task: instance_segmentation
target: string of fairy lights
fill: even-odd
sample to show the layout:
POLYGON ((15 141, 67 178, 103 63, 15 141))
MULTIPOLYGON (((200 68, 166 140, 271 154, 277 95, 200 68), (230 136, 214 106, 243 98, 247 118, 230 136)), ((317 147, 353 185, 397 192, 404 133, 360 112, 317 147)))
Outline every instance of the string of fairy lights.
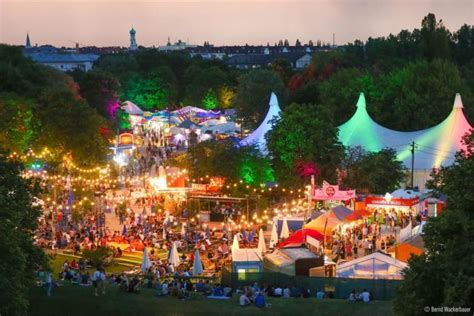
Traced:
MULTIPOLYGON (((70 190, 77 193, 92 191, 99 186, 104 186, 108 188, 116 188, 119 183, 145 182, 152 178, 148 175, 134 176, 119 176, 114 179, 111 178, 111 168, 110 164, 88 168, 79 167, 70 156, 63 156, 63 165, 71 172, 67 175, 49 174, 47 170, 36 169, 26 169, 23 176, 27 178, 35 177, 45 182, 51 189, 64 188, 68 185, 70 190)), ((235 189, 251 194, 281 194, 294 199, 289 203, 284 203, 281 209, 264 209, 259 216, 256 210, 248 219, 244 213, 239 218, 239 222, 230 219, 226 225, 231 229, 239 229, 244 226, 267 223, 272 213, 278 216, 291 214, 308 205, 303 199, 308 192, 304 189, 286 188, 274 183, 271 187, 264 184, 248 184, 243 179, 233 182, 227 181, 220 183, 220 188, 230 190, 235 189)), ((56 211, 73 210, 83 208, 93 208, 96 204, 93 199, 86 196, 76 196, 73 201, 58 203, 55 194, 56 190, 51 190, 44 200, 49 208, 56 211), (54 198, 50 195, 54 191, 54 198)), ((180 169, 170 172, 170 167, 166 167, 166 176, 169 184, 181 179, 190 184, 200 184, 209 185, 215 177, 208 176, 191 179, 186 169, 180 169)), ((103 207, 108 210, 115 209, 120 204, 128 205, 127 210, 130 210, 131 205, 136 199, 132 196, 111 196, 103 192, 100 196, 103 200, 103 207)), ((40 160, 45 160, 56 157, 46 146, 41 152, 30 150, 24 154, 12 153, 9 158, 23 161, 40 160)), ((189 219, 191 223, 198 223, 201 215, 197 214, 189 219)), ((148 199, 156 196, 156 191, 145 192, 145 198, 148 199)), ((155 209, 158 214, 164 212, 164 204, 161 208, 155 209)))

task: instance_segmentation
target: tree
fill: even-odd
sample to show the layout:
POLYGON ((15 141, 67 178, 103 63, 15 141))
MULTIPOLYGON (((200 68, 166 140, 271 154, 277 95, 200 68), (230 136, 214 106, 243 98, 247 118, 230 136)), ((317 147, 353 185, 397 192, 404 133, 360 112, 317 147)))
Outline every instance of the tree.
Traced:
POLYGON ((119 106, 118 95, 119 83, 112 74, 99 70, 92 70, 92 71, 78 75, 76 73, 76 79, 79 85, 81 96, 85 98, 90 106, 96 109, 99 114, 108 119, 114 119, 119 106))
POLYGON ((30 145, 33 142, 35 134, 35 123, 33 119, 32 108, 32 101, 28 99, 23 98, 11 93, 9 94, 0 94, 0 117, 2 118, 0 121, 0 145, 5 151, 5 149, 18 152, 24 152, 30 145))
POLYGON ((301 47, 302 44, 301 43, 299 39, 296 39, 295 46, 297 47, 301 47))
POLYGON ((406 178, 406 171, 401 162, 397 160, 397 154, 395 150, 388 148, 382 149, 381 151, 373 153, 373 152, 368 153, 359 147, 354 148, 349 148, 346 152, 345 157, 343 161, 343 165, 345 176, 342 183, 346 187, 364 192, 368 192, 378 194, 383 194, 394 191, 406 178))
POLYGON ((2 236, 0 240, 0 250, 2 254, 2 260, 0 260, 0 285, 2 289, 2 295, 0 295, 0 313, 6 315, 25 315, 28 308, 28 297, 35 280, 34 273, 38 268, 46 268, 48 264, 46 257, 43 251, 34 245, 33 235, 36 228, 41 211, 40 207, 36 206, 34 198, 39 192, 34 183, 21 177, 22 167, 16 162, 8 161, 6 155, 1 153, 0 160, 0 229, 2 236))
POLYGON ((298 176, 297 167, 302 164, 313 163, 317 169, 321 171, 321 177, 316 180, 320 183, 324 180, 334 181, 336 177, 336 170, 339 166, 344 154, 343 146, 339 142, 337 138, 337 129, 334 127, 330 113, 326 108, 320 106, 308 105, 291 104, 285 110, 279 119, 273 122, 274 126, 266 135, 267 143, 268 148, 273 161, 273 167, 275 171, 278 182, 287 185, 294 186, 298 184, 303 184, 308 180, 298 176))
POLYGON ((133 76, 129 78, 124 97, 136 104, 144 110, 164 109, 168 104, 168 91, 164 89, 164 84, 159 72, 150 72, 145 78, 138 75, 133 76))
POLYGON ((449 45, 450 41, 450 35, 449 31, 445 28, 441 19, 437 22, 436 18, 434 14, 431 13, 422 19, 422 27, 420 31, 422 52, 426 59, 431 60, 436 58, 449 59, 450 57, 450 49, 449 45))
POLYGON ((105 120, 83 100, 77 100, 71 92, 67 90, 59 88, 49 88, 43 92, 34 108, 33 113, 39 124, 39 130, 33 148, 41 150, 45 147, 52 149, 55 156, 55 161, 62 161, 64 155, 71 153, 75 162, 81 162, 81 165, 88 166, 105 163, 108 147, 107 139, 100 134, 101 128, 106 126, 105 120))
POLYGON ((269 70, 260 69, 252 70, 238 78, 239 83, 234 100, 234 106, 237 112, 238 117, 243 119, 245 127, 254 128, 261 122, 268 110, 268 105, 271 93, 275 92, 281 105, 284 105, 286 96, 284 86, 282 80, 273 72, 269 70))
POLYGON ((356 109, 355 104, 360 93, 360 92, 364 92, 368 100, 368 110, 371 114, 371 108, 374 107, 377 97, 379 93, 371 75, 365 71, 357 68, 342 69, 334 75, 328 80, 323 82, 319 85, 320 97, 321 103, 333 113, 333 119, 336 126, 337 126, 345 122, 352 116, 356 109))
POLYGON ((199 65, 192 65, 186 70, 185 81, 185 94, 183 99, 185 104, 201 104, 202 100, 206 97, 210 90, 218 92, 221 87, 229 85, 228 74, 219 67, 217 66, 203 67, 199 65))
POLYGON ((285 39, 283 45, 285 47, 291 46, 289 44, 289 43, 288 39, 285 39))
POLYGON ((474 27, 464 24, 454 35, 455 44, 454 47, 454 58, 458 64, 463 65, 467 63, 472 60, 473 60, 474 56, 474 27))
POLYGON ((206 95, 202 101, 203 108, 207 110, 211 110, 214 109, 219 106, 217 97, 213 89, 209 89, 206 95))
POLYGON ((281 58, 278 58, 273 61, 271 65, 271 69, 280 76, 281 79, 285 86, 287 85, 293 73, 293 70, 290 63, 285 59, 281 58))
MULTIPOLYGON (((378 87, 372 93, 372 99, 369 103, 374 119, 381 124, 389 128, 406 131, 422 129, 431 127, 443 121, 451 111, 455 94, 459 92, 462 96, 465 104, 472 104, 473 99, 472 92, 466 84, 456 66, 449 61, 437 59, 431 62, 421 61, 408 64, 404 67, 381 77, 378 81, 378 87)), ((468 116, 473 113, 468 106, 465 111, 468 116)))
POLYGON ((232 106, 233 100, 235 96, 235 91, 227 86, 225 85, 220 88, 218 96, 218 103, 221 108, 226 109, 230 108, 232 106))
POLYGON ((421 256, 413 256, 409 261, 409 266, 404 272, 404 280, 398 289, 396 298, 394 302, 394 310, 401 315, 422 315, 424 306, 445 306, 470 307, 474 306, 474 268, 472 264, 474 249, 472 241, 474 237, 474 214, 473 210, 474 200, 474 140, 473 132, 464 139, 466 149, 457 154, 455 163, 449 167, 444 167, 438 172, 433 174, 433 178, 429 185, 436 194, 446 194, 448 199, 446 207, 438 217, 430 217, 424 229, 423 238, 426 250, 421 256))

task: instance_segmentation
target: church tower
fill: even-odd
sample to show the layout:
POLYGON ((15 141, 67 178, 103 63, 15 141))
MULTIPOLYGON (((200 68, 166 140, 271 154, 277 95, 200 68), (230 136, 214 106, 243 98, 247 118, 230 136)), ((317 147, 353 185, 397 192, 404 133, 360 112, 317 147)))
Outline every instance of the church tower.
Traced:
POLYGON ((129 50, 136 50, 138 48, 135 37, 136 32, 133 27, 132 28, 129 33, 130 33, 130 45, 129 50))
POLYGON ((27 34, 25 48, 26 49, 30 49, 32 48, 28 32, 27 34))

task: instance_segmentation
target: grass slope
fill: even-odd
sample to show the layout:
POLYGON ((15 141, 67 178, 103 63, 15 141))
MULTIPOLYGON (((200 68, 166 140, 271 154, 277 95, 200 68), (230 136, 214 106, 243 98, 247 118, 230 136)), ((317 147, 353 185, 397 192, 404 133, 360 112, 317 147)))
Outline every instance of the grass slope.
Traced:
POLYGON ((327 300, 319 301, 314 298, 306 299, 267 299, 267 303, 272 305, 264 309, 258 309, 253 306, 244 308, 238 307, 238 298, 235 294, 232 300, 213 300, 203 297, 199 297, 184 301, 168 297, 156 297, 153 290, 143 289, 140 294, 121 293, 116 286, 109 289, 105 296, 94 297, 92 287, 81 287, 67 284, 57 289, 53 289, 52 296, 47 298, 44 290, 40 288, 32 289, 29 315, 82 315, 145 315, 149 316, 156 315, 223 315, 227 316, 236 315, 291 315, 295 316, 310 315, 379 315, 388 316, 393 314, 390 301, 377 301, 366 304, 362 303, 354 303, 344 300, 327 300))

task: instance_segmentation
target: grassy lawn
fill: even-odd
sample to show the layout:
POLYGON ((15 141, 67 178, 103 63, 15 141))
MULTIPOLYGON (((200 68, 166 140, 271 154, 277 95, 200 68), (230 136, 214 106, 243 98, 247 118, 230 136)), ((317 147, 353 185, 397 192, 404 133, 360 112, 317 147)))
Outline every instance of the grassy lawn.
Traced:
MULTIPOLYGON (((53 255, 52 256, 52 260, 51 258, 50 263, 53 273, 53 275, 56 279, 58 275, 62 270, 63 268, 63 265, 66 259, 67 259, 70 263, 72 259, 70 257, 57 253, 59 254, 53 255)), ((128 269, 127 267, 122 266, 118 264, 114 264, 109 266, 105 267, 107 274, 115 273, 120 273, 128 269)), ((95 268, 89 268, 88 271, 92 274, 95 270, 95 268)))
POLYGON ((29 315, 135 315, 223 315, 227 316, 236 315, 292 315, 296 316, 309 315, 381 315, 388 316, 393 314, 390 301, 377 301, 366 304, 362 303, 354 303, 344 300, 327 300, 319 301, 314 298, 306 299, 267 299, 267 303, 272 305, 264 309, 258 309, 253 306, 244 308, 238 307, 238 298, 235 294, 232 300, 213 300, 203 297, 199 297, 184 301, 168 297, 156 297, 153 290, 143 289, 140 294, 121 293, 116 286, 109 289, 105 296, 93 297, 93 287, 82 287, 67 284, 59 288, 53 290, 51 297, 47 297, 44 290, 40 288, 32 289, 29 315))

